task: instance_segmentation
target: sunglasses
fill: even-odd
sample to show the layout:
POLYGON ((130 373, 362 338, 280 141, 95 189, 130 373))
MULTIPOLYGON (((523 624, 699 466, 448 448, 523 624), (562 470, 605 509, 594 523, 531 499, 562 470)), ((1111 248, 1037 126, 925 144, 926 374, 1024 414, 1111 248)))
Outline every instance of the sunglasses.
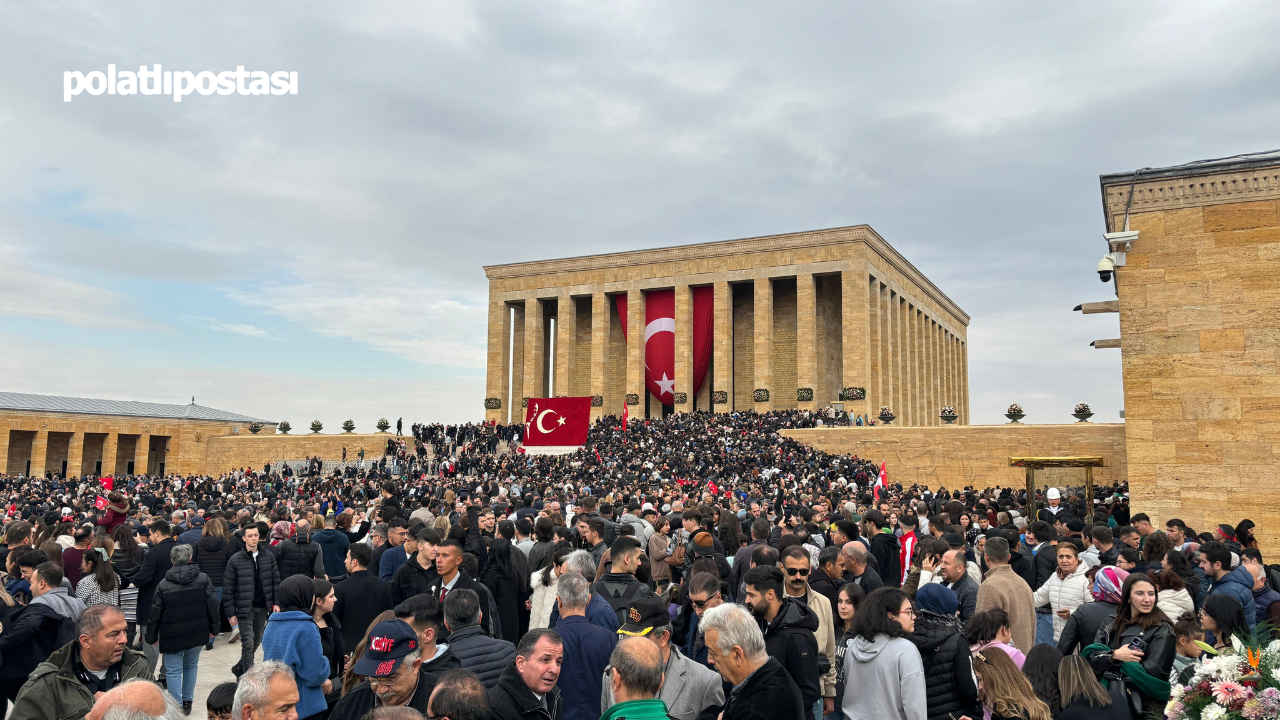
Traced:
POLYGON ((809 568, 786 568, 787 575, 793 576, 798 575, 803 576, 807 576, 811 573, 809 568))
POLYGON ((700 609, 705 608, 706 604, 721 594, 718 591, 717 593, 711 596, 705 600, 700 601, 691 599, 692 603, 695 607, 700 609))

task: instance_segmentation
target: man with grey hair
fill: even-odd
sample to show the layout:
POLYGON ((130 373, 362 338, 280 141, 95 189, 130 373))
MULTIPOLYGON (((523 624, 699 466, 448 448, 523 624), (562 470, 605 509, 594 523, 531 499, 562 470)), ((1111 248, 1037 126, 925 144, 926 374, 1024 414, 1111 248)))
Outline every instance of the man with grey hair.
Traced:
POLYGON ((341 698, 330 715, 330 720, 359 720, 376 707, 408 707, 422 714, 428 710, 430 698, 436 683, 435 675, 424 670, 420 638, 412 627, 402 620, 392 619, 381 622, 370 630, 364 654, 351 669, 353 673, 366 679, 341 698))
POLYGON ((548 629, 533 629, 524 636, 515 651, 515 657, 506 667, 496 685, 487 691, 492 720, 523 720, 531 718, 558 720, 563 717, 561 710, 563 695, 558 685, 562 668, 563 650, 561 638, 556 631, 548 629))
POLYGON ((667 716, 667 708, 663 700, 656 697, 664 681, 664 668, 661 651, 653 644, 638 636, 624 639, 615 648, 610 658, 611 673, 609 683, 610 693, 617 701, 601 715, 601 720, 623 719, 628 717, 659 718, 667 716))
POLYGON ((704 635, 709 657, 719 673, 733 688, 722 711, 721 720, 770 720, 774 718, 802 718, 805 714, 801 690, 777 660, 768 655, 763 634, 753 614, 744 606, 727 603, 706 611, 699 628, 704 635))
POLYGON ((153 683, 142 679, 133 679, 99 696, 90 713, 86 716, 86 720, 181 720, 185 716, 172 695, 165 692, 153 683))
POLYGON ((444 603, 444 622, 450 633, 448 647, 458 659, 462 667, 479 675, 486 688, 491 689, 496 685, 504 669, 515 655, 515 646, 510 642, 488 636, 481 625, 483 615, 480 596, 472 589, 458 589, 448 593, 444 603))
POLYGON ((219 631, 220 619, 211 581, 192 560, 194 546, 178 543, 170 549, 171 566, 157 587, 153 602, 149 610, 144 641, 150 645, 159 644, 158 650, 163 656, 167 688, 183 705, 184 711, 189 712, 193 704, 200 654, 204 647, 219 631))
MULTIPOLYGON (((622 635, 646 639, 658 649, 664 674, 660 689, 655 696, 665 703, 665 713, 678 720, 695 720, 707 707, 720 707, 724 701, 724 692, 721 678, 716 672, 685 656, 671 644, 672 630, 671 620, 664 602, 659 598, 643 598, 635 601, 628 607, 628 621, 618 632, 622 635)), ((615 684, 606 675, 604 679, 600 711, 605 712, 624 700, 614 695, 615 684)), ((617 662, 611 659, 611 664, 617 669, 617 662)))
POLYGON ((860 586, 867 594, 885 585, 874 566, 868 563, 869 550, 860 540, 854 540, 845 544, 842 549, 842 553, 847 569, 843 579, 860 586))
MULTIPOLYGON (((617 614, 608 601, 597 593, 592 593, 585 612, 587 621, 612 633, 617 631, 621 624, 617 614)), ((594 580, 597 566, 595 559, 589 551, 578 550, 569 554, 564 561, 565 573, 577 573, 590 582, 594 580)), ((549 626, 555 628, 560 615, 558 606, 553 607, 549 626)))
POLYGON ((297 720, 298 716, 295 707, 300 698, 293 672, 289 666, 279 661, 270 660, 254 664, 240 676, 232 704, 232 720, 297 720))
POLYGON ((616 634, 589 622, 586 617, 586 611, 591 597, 590 586, 585 578, 576 572, 566 572, 557 579, 557 605, 561 616, 555 628, 563 643, 563 663, 560 673, 564 686, 576 690, 564 698, 564 720, 597 720, 601 709, 598 703, 602 686, 602 676, 618 638, 616 634))
POLYGON ((46 661, 36 666, 14 701, 10 717, 37 720, 63 720, 67 718, 83 718, 93 708, 96 697, 131 679, 149 678, 147 662, 142 654, 127 647, 126 621, 123 614, 116 606, 96 605, 84 610, 75 624, 76 639, 53 652, 46 661))

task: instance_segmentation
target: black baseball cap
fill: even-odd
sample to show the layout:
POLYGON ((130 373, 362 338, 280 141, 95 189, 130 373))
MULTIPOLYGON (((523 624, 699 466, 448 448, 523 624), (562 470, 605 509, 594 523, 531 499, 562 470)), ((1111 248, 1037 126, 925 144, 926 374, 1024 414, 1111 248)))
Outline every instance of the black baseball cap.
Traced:
POLYGON ((646 597, 633 600, 628 607, 627 622, 620 627, 617 633, 628 636, 645 636, 655 628, 672 624, 666 604, 659 597, 646 597))
POLYGON ((369 634, 368 645, 364 654, 352 669, 354 674, 370 677, 386 677, 395 673, 399 668, 404 658, 417 649, 417 635, 407 623, 397 618, 380 622, 369 634))

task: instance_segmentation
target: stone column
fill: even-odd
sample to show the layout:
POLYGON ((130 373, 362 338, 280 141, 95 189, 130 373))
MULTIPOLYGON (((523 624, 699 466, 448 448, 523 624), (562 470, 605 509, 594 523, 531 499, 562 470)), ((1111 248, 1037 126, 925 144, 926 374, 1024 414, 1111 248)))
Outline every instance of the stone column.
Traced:
POLYGON ((905 424, 906 420, 905 405, 903 398, 903 379, 902 375, 903 363, 901 317, 901 297, 894 292, 890 292, 889 299, 889 329, 891 340, 890 373, 891 383, 890 404, 899 424, 905 424))
MULTIPOLYGON (((544 335, 545 311, 544 304, 535 297, 526 301, 524 346, 525 350, 523 392, 525 397, 542 397, 546 391, 545 381, 546 369, 544 365, 544 335)), ((523 408, 520 415, 523 420, 523 408)))
POLYGON ((798 410, 811 410, 817 407, 817 367, 818 339, 816 316, 816 293, 815 278, 813 274, 797 274, 796 348, 797 388, 811 388, 814 393, 814 399, 806 402, 797 401, 798 410))
POLYGON ((629 415, 632 420, 638 419, 643 415, 644 405, 644 395, 647 391, 645 381, 644 346, 645 312, 645 302, 642 290, 634 289, 627 292, 627 366, 626 393, 633 395, 640 401, 638 405, 630 406, 629 415))
POLYGON ((505 302, 491 299, 489 305, 486 383, 486 398, 497 398, 501 403, 501 408, 485 410, 485 421, 505 421, 511 398, 507 398, 510 367, 509 345, 511 324, 510 319, 511 314, 505 302))
POLYGON ((917 309, 911 304, 907 302, 904 306, 906 313, 905 327, 907 336, 905 343, 908 356, 908 365, 907 369, 908 379, 906 384, 909 425, 920 425, 920 410, 918 402, 919 398, 918 356, 919 348, 917 340, 917 309))
POLYGON ((866 409, 870 417, 877 417, 883 397, 884 369, 883 365, 885 337, 883 330, 882 311, 883 306, 879 279, 872 277, 868 293, 869 301, 868 323, 869 337, 870 373, 868 379, 866 409))
POLYGON ((144 475, 149 473, 149 459, 150 437, 149 432, 145 431, 138 437, 135 449, 135 474, 142 474, 144 475))
POLYGON ((944 340, 943 355, 944 367, 943 374, 945 391, 949 399, 948 402, 954 406, 959 406, 959 398, 956 397, 953 372, 951 347, 952 343, 952 339, 949 332, 944 332, 944 340))
POLYGON ((101 476, 115 476, 117 466, 116 464, 118 449, 118 433, 108 432, 104 439, 102 454, 102 465, 101 476))
POLYGON ((773 383, 772 369, 774 316, 772 284, 770 278, 756 278, 754 289, 754 355, 755 387, 751 390, 764 389, 769 391, 771 401, 754 403, 755 411, 762 412, 770 410, 774 394, 778 392, 777 388, 772 387, 773 383))
POLYGON ((693 316, 692 309, 692 288, 686 284, 677 284, 674 288, 674 321, 675 325, 674 342, 674 394, 684 393, 686 399, 684 403, 675 402, 673 406, 676 412, 687 412, 692 411, 695 380, 693 376, 692 343, 693 316))
POLYGON ((40 477, 44 475, 46 462, 48 446, 48 431, 44 429, 38 429, 32 443, 30 476, 35 477, 40 477))
MULTIPOLYGON (((841 323, 842 342, 841 389, 848 387, 867 387, 869 392, 870 378, 870 326, 868 278, 866 273, 846 270, 841 272, 841 323)), ((866 401, 844 400, 844 408, 848 413, 860 413, 865 411, 866 401)))
POLYGON ((937 324, 931 318, 928 324, 929 342, 929 366, 928 383, 932 405, 931 412, 935 424, 942 424, 938 416, 944 403, 941 398, 937 381, 938 368, 937 359, 937 324))
POLYGON ((67 466, 67 477, 79 477, 82 473, 84 444, 85 440, 85 433, 72 430, 72 434, 69 440, 67 466))
POLYGON ((969 385, 967 355, 967 343, 962 341, 959 345, 960 360, 961 370, 960 374, 961 382, 961 393, 963 408, 962 421, 964 425, 969 425, 969 385))
POLYGON ((714 316, 713 323, 713 391, 724 391, 729 402, 719 404, 715 404, 713 395, 712 409, 716 412, 729 412, 733 410, 732 400, 733 396, 733 349, 732 294, 729 283, 722 281, 714 283, 713 290, 714 316))
POLYGON ((11 430, 7 422, 0 421, 0 472, 7 472, 8 464, 10 437, 11 430))
POLYGON ((591 329, 591 338, 590 395, 599 396, 605 401, 603 407, 592 407, 591 418, 595 419, 607 414, 617 414, 622 410, 616 404, 610 405, 613 398, 606 397, 606 369, 609 362, 609 330, 610 312, 608 296, 602 292, 594 292, 591 299, 592 316, 591 329))
POLYGON ((577 346, 577 321, 576 304, 571 296, 564 294, 557 298, 556 328, 553 396, 573 396, 572 382, 577 346))
POLYGON ((927 392, 926 355, 927 350, 926 325, 927 318, 921 308, 917 308, 915 314, 916 325, 915 332, 915 339, 917 344, 916 363, 916 375, 917 379, 916 396, 917 416, 918 424, 926 426, 931 424, 930 419, 932 414, 928 408, 930 404, 927 392))
POLYGON ((524 422, 524 411, 521 405, 525 392, 525 356, 526 318, 525 309, 528 301, 511 305, 513 311, 511 321, 511 364, 510 387, 502 390, 507 397, 501 417, 510 422, 524 422))

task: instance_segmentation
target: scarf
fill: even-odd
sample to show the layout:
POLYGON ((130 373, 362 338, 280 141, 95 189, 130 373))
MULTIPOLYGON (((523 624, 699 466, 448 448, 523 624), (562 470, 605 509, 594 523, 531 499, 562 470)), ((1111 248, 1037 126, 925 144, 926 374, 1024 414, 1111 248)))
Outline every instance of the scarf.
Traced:
POLYGON ((289 522, 282 520, 274 524, 270 534, 270 538, 273 544, 274 544, 289 538, 291 527, 289 522))
POLYGON ((958 606, 958 598, 953 590, 936 583, 928 583, 917 590, 915 600, 921 610, 945 617, 955 617, 958 606))
POLYGON ((1100 569, 1096 574, 1091 594, 1096 601, 1110 603, 1114 605, 1119 605, 1121 601, 1121 589, 1125 580, 1128 576, 1128 571, 1112 566, 1108 566, 1100 569))
POLYGON ((282 612, 299 611, 310 614, 315 600, 315 593, 313 580, 302 575, 293 575, 282 581, 276 592, 276 601, 282 612))

